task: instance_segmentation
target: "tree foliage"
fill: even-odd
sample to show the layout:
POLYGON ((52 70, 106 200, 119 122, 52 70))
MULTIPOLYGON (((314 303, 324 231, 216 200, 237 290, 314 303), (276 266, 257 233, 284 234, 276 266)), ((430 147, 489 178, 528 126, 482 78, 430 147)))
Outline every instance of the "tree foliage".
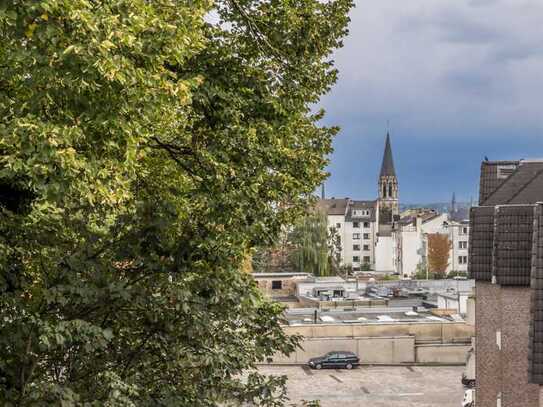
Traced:
POLYGON ((294 221, 306 204, 307 197, 321 182, 335 129, 316 125, 323 113, 311 114, 310 109, 337 79, 329 56, 345 34, 351 0, 239 1, 177 0, 16 0, 0 3, 0 376, 1 405, 170 406, 200 406, 249 402, 276 406, 284 401, 284 378, 240 374, 276 352, 292 352, 298 339, 286 337, 279 324, 281 308, 263 300, 250 276, 239 271, 251 247, 272 243, 282 226, 294 221))
POLYGON ((434 278, 442 278, 445 276, 447 268, 449 264, 449 254, 451 247, 451 243, 447 235, 436 233, 428 235, 428 261, 429 271, 434 274, 434 278))
POLYGON ((291 249, 290 258, 295 269, 300 272, 305 272, 320 276, 336 275, 342 271, 341 264, 341 241, 336 229, 333 227, 329 229, 326 215, 318 210, 308 213, 296 224, 289 235, 289 240, 291 249))

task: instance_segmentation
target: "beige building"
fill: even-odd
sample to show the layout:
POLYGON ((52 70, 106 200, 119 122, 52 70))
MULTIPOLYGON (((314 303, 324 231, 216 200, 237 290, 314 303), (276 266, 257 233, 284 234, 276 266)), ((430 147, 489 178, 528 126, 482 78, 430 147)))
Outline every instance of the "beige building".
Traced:
POLYGON ((476 281, 476 407, 534 407, 543 406, 541 399, 541 387, 543 380, 543 228, 543 161, 506 161, 494 162, 484 161, 481 166, 481 175, 479 207, 472 208, 469 265, 470 274, 476 281))
POLYGON ((467 273, 469 230, 469 220, 461 218, 455 208, 454 197, 450 214, 439 214, 432 210, 418 208, 408 210, 399 214, 399 185, 394 165, 390 136, 387 134, 378 185, 378 200, 357 200, 346 198, 321 199, 317 206, 327 214, 328 226, 335 229, 341 240, 341 256, 342 264, 352 266, 353 271, 371 270, 383 273, 398 274, 404 277, 412 277, 419 267, 425 267, 428 250, 427 234, 438 233, 447 235, 451 244, 448 272, 453 271, 467 273))
POLYGON ((394 272, 392 228, 394 220, 399 217, 399 186, 394 167, 390 137, 387 133, 381 170, 378 182, 378 200, 355 200, 348 198, 321 199, 317 206, 327 214, 329 228, 335 228, 341 239, 341 252, 342 264, 352 266, 353 271, 370 270, 394 272))
POLYGON ((273 299, 288 299, 290 297, 294 300, 296 296, 297 284, 298 282, 303 281, 312 276, 308 273, 286 272, 279 272, 277 273, 253 273, 251 274, 256 282, 258 287, 262 292, 266 296, 273 299))

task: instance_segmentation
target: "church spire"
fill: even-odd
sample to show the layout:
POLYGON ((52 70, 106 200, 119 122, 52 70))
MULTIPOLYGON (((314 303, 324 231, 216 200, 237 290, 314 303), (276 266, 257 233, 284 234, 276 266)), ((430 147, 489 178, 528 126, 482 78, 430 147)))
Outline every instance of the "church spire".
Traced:
POLYGON ((389 176, 397 177, 396 176, 393 159, 389 133, 387 131, 386 141, 383 159, 381 168, 380 177, 389 176))

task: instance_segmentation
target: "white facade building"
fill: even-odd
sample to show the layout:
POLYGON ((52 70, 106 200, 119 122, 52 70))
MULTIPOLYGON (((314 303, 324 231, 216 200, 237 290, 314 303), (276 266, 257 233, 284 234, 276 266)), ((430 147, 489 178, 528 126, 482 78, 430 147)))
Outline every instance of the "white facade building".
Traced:
POLYGON ((320 200, 318 206, 327 213, 328 223, 328 228, 335 228, 341 240, 341 254, 342 264, 347 265, 351 265, 354 271, 359 271, 365 269, 375 269, 375 254, 377 227, 376 216, 376 201, 355 201, 348 198, 342 199, 333 199, 328 199, 320 200))
POLYGON ((428 235, 437 233, 447 235, 451 244, 447 273, 451 271, 467 272, 469 229, 469 222, 459 218, 454 197, 452 204, 452 214, 439 214, 431 210, 417 209, 409 210, 401 217, 399 211, 399 185, 394 166, 390 137, 387 133, 378 186, 378 198, 374 200, 355 200, 348 198, 321 199, 316 206, 327 214, 328 228, 335 228, 341 240, 341 260, 343 265, 350 265, 354 271, 372 270, 383 273, 395 273, 405 277, 412 277, 419 267, 424 268, 427 262, 428 246, 428 235))
POLYGON ((467 273, 467 257, 469 241, 469 221, 465 220, 453 220, 450 214, 429 214, 425 216, 422 214, 413 218, 401 219, 394 233, 397 246, 398 258, 396 264, 396 271, 401 275, 405 277, 411 277, 416 273, 418 268, 425 269, 427 264, 428 248, 428 235, 433 234, 441 234, 447 236, 450 242, 449 263, 446 273, 455 272, 467 273))

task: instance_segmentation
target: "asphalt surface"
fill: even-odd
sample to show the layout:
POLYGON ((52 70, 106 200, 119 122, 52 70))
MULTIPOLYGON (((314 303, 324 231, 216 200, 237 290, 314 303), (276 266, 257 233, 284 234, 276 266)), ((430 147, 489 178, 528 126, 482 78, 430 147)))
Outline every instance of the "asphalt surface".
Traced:
POLYGON ((260 366, 259 371, 266 374, 279 375, 286 375, 288 379, 288 395, 292 403, 298 403, 302 400, 320 400, 322 407, 457 407, 461 406, 464 391, 460 381, 464 367, 380 366, 364 366, 352 370, 334 369, 313 370, 305 366, 269 366, 260 366))

